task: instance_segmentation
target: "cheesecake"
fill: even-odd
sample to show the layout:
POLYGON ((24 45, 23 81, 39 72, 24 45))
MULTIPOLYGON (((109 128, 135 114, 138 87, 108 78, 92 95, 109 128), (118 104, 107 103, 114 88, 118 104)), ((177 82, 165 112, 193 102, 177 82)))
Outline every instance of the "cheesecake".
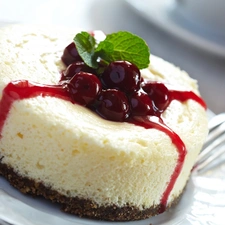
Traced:
MULTIPOLYGON (((36 196, 42 196, 54 203, 59 203, 63 211, 79 216, 101 220, 120 221, 139 220, 160 214, 178 202, 184 190, 189 178, 197 156, 201 149, 208 131, 207 124, 206 106, 199 93, 197 82, 184 71, 161 58, 151 55, 149 65, 139 70, 135 67, 136 74, 141 77, 137 87, 142 91, 132 88, 132 93, 127 94, 129 83, 118 88, 113 84, 109 84, 106 72, 102 72, 98 78, 92 76, 91 80, 94 84, 95 100, 89 98, 87 93, 81 100, 75 92, 74 77, 68 77, 73 60, 68 60, 68 46, 79 31, 70 28, 23 25, 12 25, 0 29, 0 163, 0 174, 8 180, 10 184, 25 194, 36 196), (114 97, 115 104, 122 101, 123 113, 116 111, 112 117, 111 112, 105 105, 110 95, 114 97), (158 92, 162 93, 158 97, 154 99, 158 92), (145 99, 140 103, 137 99, 145 99), (142 102, 150 104, 142 106, 142 102)), ((83 78, 93 75, 92 68, 88 67, 88 71, 79 71, 76 76, 83 78)), ((105 71, 111 71, 110 64, 105 71)), ((114 62, 113 69, 118 65, 114 62)), ((130 68, 130 62, 125 65, 130 68)))

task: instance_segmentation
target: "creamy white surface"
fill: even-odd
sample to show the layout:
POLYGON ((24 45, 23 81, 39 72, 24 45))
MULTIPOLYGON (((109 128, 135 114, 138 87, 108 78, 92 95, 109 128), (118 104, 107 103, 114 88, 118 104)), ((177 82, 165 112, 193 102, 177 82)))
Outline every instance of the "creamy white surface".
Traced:
MULTIPOLYGON (((21 175, 30 177, 40 181, 66 195, 83 197, 92 199, 100 204, 114 203, 121 206, 128 202, 141 208, 150 206, 159 202, 176 164, 178 155, 176 147, 171 143, 171 139, 164 133, 154 129, 146 129, 131 124, 106 121, 85 108, 60 99, 49 97, 38 97, 15 102, 5 124, 0 142, 0 155, 4 155, 3 162, 13 166, 21 175)), ((26 79, 46 84, 56 84, 61 76, 59 72, 64 68, 60 60, 63 49, 73 40, 75 30, 20 26, 14 26, 0 30, 0 49, 1 53, 0 68, 0 93, 11 80, 26 79)), ((204 109, 196 102, 190 100, 183 104, 174 100, 163 115, 164 120, 182 139, 186 145, 188 152, 183 169, 170 196, 170 200, 179 195, 187 180, 195 158, 201 147, 207 132, 207 117, 204 109)), ((142 71, 142 75, 152 80, 164 81, 197 92, 197 84, 188 75, 172 65, 152 55, 150 68, 142 71)))

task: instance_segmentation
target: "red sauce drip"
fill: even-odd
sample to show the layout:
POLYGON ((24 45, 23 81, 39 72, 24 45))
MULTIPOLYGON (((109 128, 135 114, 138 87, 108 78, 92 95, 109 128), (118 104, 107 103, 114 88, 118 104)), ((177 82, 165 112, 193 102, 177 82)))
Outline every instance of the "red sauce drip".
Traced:
POLYGON ((155 116, 151 116, 151 117, 140 118, 140 117, 130 119, 129 123, 130 122, 136 125, 141 126, 147 129, 155 128, 167 134, 171 139, 173 144, 177 147, 178 151, 178 157, 176 166, 172 175, 170 179, 170 181, 165 190, 162 196, 161 201, 161 206, 159 210, 159 214, 160 213, 164 212, 166 207, 169 195, 172 190, 177 179, 182 169, 187 151, 185 146, 183 142, 177 134, 173 131, 165 124, 161 118, 155 116))
POLYGON ((25 80, 17 80, 19 81, 15 81, 11 82, 4 88, 2 98, 0 102, 0 139, 2 136, 2 130, 6 119, 12 106, 15 101, 20 100, 31 98, 39 96, 46 97, 44 96, 49 96, 71 101, 69 95, 61 85, 43 85, 32 82, 25 80))
MULTIPOLYGON (((70 97, 68 92, 65 89, 63 85, 43 85, 25 80, 19 80, 9 83, 4 89, 2 98, 0 102, 0 136, 1 138, 3 128, 8 115, 11 108, 14 102, 19 100, 31 98, 39 96, 45 97, 48 96, 54 97, 73 102, 70 97)), ((132 123, 136 125, 141 126, 147 129, 151 129, 152 128, 157 129, 167 134, 171 139, 173 143, 177 148, 178 152, 178 157, 177 164, 172 175, 169 183, 165 190, 161 199, 161 204, 160 213, 164 212, 166 207, 169 195, 181 171, 184 161, 186 153, 186 148, 183 142, 178 135, 169 128, 163 121, 160 114, 159 116, 155 116, 133 117, 129 118, 127 122, 132 123)), ((183 102, 189 99, 195 100, 197 102, 205 108, 207 108, 203 100, 191 91, 183 91, 169 90, 171 99, 170 102, 173 100, 178 100, 183 102)))
POLYGON ((177 100, 183 102, 187 101, 187 100, 191 99, 197 102, 205 109, 207 108, 206 104, 201 97, 200 97, 193 92, 191 91, 183 91, 173 90, 168 91, 170 92, 172 98, 171 101, 173 100, 177 100))

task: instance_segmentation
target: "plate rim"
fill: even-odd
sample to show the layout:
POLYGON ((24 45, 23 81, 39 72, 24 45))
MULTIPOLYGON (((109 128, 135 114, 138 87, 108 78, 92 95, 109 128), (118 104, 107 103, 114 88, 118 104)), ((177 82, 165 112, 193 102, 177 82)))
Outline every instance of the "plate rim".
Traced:
POLYGON ((196 47, 199 49, 223 58, 225 57, 225 46, 221 44, 211 41, 208 39, 204 38, 197 34, 180 26, 176 21, 169 16, 169 12, 175 8, 175 2, 171 0, 163 0, 151 1, 151 5, 146 3, 150 2, 147 0, 138 1, 136 0, 124 0, 130 8, 138 14, 138 15, 157 27, 165 31, 174 37, 178 38, 183 41, 196 47), (168 22, 170 23, 168 26, 168 22))

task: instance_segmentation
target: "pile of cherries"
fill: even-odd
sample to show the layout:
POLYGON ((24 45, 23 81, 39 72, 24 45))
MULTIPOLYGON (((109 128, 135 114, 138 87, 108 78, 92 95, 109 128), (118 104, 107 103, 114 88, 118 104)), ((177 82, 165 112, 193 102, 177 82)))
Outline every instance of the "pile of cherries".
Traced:
POLYGON ((99 68, 95 69, 88 67, 84 62, 78 53, 75 44, 72 43, 65 48, 62 56, 62 60, 67 66, 66 70, 62 72, 62 76, 60 82, 70 94, 72 100, 79 104, 87 107, 99 114, 103 118, 114 121, 124 121, 133 116, 140 116, 153 115, 158 116, 166 109, 170 102, 169 90, 167 88, 164 84, 157 82, 147 82, 141 77, 139 68, 127 61, 115 61, 106 66, 99 63, 99 68))

